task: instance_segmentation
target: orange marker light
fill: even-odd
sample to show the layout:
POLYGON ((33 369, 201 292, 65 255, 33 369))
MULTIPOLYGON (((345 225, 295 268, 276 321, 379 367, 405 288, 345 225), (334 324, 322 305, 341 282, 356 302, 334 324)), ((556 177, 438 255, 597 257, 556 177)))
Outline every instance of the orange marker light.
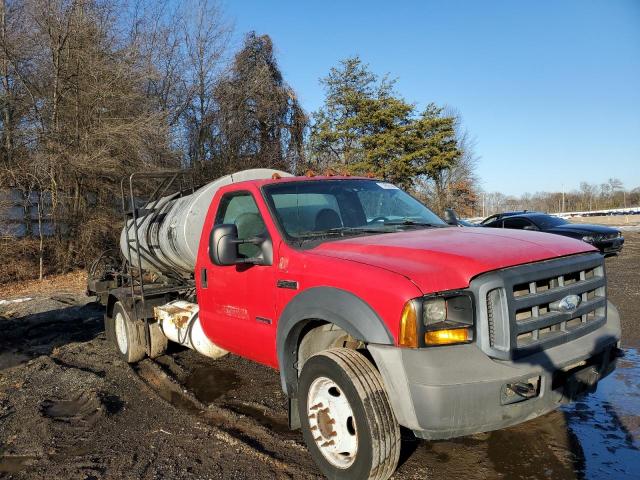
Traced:
POLYGON ((417 348, 418 344, 417 329, 417 313, 413 302, 409 301, 405 305, 402 312, 401 318, 400 331, 398 343, 401 346, 413 348, 417 348))
POLYGON ((443 345, 466 342, 470 340, 469 332, 469 328, 458 328, 456 329, 451 329, 428 331, 425 335, 425 342, 429 345, 443 345))

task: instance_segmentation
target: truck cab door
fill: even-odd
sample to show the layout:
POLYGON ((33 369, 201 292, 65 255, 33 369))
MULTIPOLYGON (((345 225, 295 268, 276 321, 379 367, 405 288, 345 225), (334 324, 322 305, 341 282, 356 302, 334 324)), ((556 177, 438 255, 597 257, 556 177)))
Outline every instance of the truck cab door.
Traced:
MULTIPOLYGON (((201 323, 205 332, 210 339, 222 348, 267 365, 276 366, 275 338, 276 334, 275 321, 276 310, 274 293, 275 271, 273 265, 242 264, 227 266, 216 265, 208 258, 201 258, 198 297, 201 323)), ((213 224, 204 227, 209 230, 203 233, 202 238, 208 237, 214 225, 225 224, 236 224, 239 239, 247 239, 269 234, 261 212, 252 193, 248 191, 233 191, 225 194, 220 199, 213 224)), ((252 244, 242 244, 238 246, 239 256, 246 258, 255 257, 259 252, 260 247, 252 244)))

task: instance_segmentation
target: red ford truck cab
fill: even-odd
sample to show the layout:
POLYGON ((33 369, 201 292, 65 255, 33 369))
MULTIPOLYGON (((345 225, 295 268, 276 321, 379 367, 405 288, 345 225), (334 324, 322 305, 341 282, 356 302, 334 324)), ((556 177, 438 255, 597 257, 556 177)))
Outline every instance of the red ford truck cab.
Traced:
MULTIPOLYGON (((396 468, 400 451, 400 425, 410 429, 420 439, 442 439, 502 428, 540 416, 590 390, 615 367, 621 324, 616 308, 607 300, 604 259, 590 244, 568 238, 531 231, 450 227, 416 199, 386 181, 349 177, 275 177, 270 179, 239 181, 217 189, 204 220, 194 272, 197 324, 218 354, 227 351, 279 370, 283 390, 288 395, 291 427, 300 428, 313 458, 328 478, 389 478, 396 468)), ((121 353, 127 353, 133 338, 118 317, 124 309, 109 309, 121 353)), ((172 340, 171 322, 156 316, 160 329, 150 322, 146 351, 150 356, 159 330, 172 340)), ((197 349, 196 340, 181 343, 197 349)))

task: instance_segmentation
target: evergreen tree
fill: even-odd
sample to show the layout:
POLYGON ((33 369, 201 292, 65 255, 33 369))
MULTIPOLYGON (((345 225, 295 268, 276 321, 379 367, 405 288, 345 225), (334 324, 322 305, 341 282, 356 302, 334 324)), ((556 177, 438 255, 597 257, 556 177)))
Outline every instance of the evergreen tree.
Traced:
POLYGON ((443 170, 451 167, 461 155, 456 139, 455 118, 444 114, 442 108, 430 104, 421 115, 417 113, 415 107, 397 95, 394 89, 395 82, 387 77, 380 79, 356 56, 342 61, 339 66, 331 69, 329 75, 321 81, 326 91, 325 105, 314 115, 314 122, 311 128, 310 148, 316 164, 321 168, 331 168, 356 174, 371 174, 407 188, 413 187, 417 179, 422 176, 434 177, 443 170))

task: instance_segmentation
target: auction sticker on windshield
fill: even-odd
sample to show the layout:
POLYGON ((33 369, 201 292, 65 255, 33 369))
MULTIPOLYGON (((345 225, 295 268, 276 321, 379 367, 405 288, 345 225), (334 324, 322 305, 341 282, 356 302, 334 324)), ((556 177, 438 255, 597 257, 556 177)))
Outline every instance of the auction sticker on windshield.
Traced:
POLYGON ((376 182, 376 184, 380 187, 384 189, 393 189, 397 190, 400 189, 396 186, 390 183, 382 182, 376 182))

